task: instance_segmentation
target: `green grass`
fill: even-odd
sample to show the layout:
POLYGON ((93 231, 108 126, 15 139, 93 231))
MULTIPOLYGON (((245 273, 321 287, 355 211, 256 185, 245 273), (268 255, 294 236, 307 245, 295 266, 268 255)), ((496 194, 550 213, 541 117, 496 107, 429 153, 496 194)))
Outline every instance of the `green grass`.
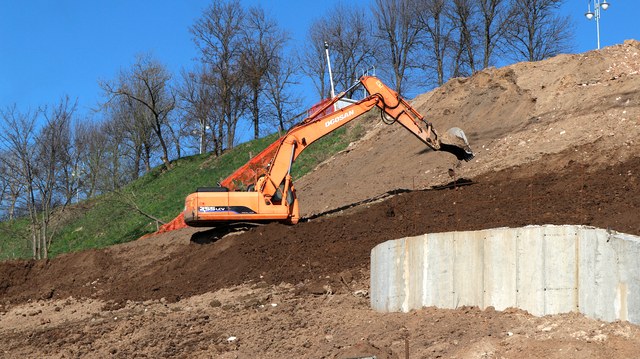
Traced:
MULTIPOLYGON (((67 252, 106 247, 115 244, 134 240, 145 234, 155 231, 158 225, 155 221, 139 213, 131 204, 132 199, 142 211, 166 222, 170 221, 183 209, 185 197, 199 186, 214 186, 248 161, 251 155, 256 155, 278 138, 276 134, 242 144, 217 158, 209 154, 192 156, 173 161, 171 170, 166 170, 161 165, 117 192, 105 194, 65 210, 67 219, 63 221, 56 231, 50 250, 51 258, 67 252)), ((352 126, 348 129, 342 128, 316 142, 303 152, 294 164, 291 175, 296 179, 301 177, 330 156, 346 148, 350 142, 362 133, 361 126, 352 126)), ((25 219, 11 222, 0 223, 0 260, 30 257, 28 224, 25 219)))
POLYGON ((29 222, 25 217, 20 219, 10 221, 0 222, 0 259, 8 259, 27 258, 31 257, 31 245, 28 226, 29 222))
POLYGON ((214 186, 249 160, 249 153, 257 154, 277 138, 273 135, 243 144, 217 158, 209 154, 186 157, 172 162, 172 170, 166 170, 162 167, 155 168, 144 176, 117 192, 104 195, 94 200, 89 211, 84 215, 70 222, 61 231, 51 246, 51 256, 71 251, 103 247, 133 240, 156 230, 158 223, 138 212, 131 203, 133 201, 143 212, 167 222, 174 218, 183 209, 185 197, 198 187, 214 186))

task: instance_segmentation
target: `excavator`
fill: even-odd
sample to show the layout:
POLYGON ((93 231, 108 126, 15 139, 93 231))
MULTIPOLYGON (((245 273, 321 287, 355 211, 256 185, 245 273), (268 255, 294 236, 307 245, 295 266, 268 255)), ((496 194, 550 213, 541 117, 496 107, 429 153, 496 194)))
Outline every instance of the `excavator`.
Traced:
POLYGON ((298 201, 290 172, 294 161, 306 148, 319 139, 375 108, 380 108, 383 121, 390 123, 397 122, 412 133, 433 150, 452 153, 459 160, 470 161, 474 156, 464 132, 455 126, 441 135, 414 108, 396 92, 381 82, 378 78, 371 76, 363 76, 350 88, 336 96, 304 120, 293 127, 265 152, 271 157, 262 175, 251 185, 242 191, 233 191, 226 187, 201 187, 187 197, 183 214, 186 224, 193 227, 212 227, 242 223, 258 224, 272 222, 295 224, 300 220, 298 201), (345 95, 354 90, 359 86, 364 86, 369 96, 331 112, 345 95))

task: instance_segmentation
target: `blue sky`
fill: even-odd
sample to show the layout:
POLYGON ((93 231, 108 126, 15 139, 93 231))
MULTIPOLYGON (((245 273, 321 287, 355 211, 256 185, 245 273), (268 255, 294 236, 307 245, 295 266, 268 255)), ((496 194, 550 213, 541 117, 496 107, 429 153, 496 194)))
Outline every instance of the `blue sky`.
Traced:
MULTIPOLYGON (((76 0, 0 0, 0 108, 16 103, 20 109, 35 108, 42 105, 55 103, 66 94, 79 100, 79 114, 89 114, 102 95, 97 81, 115 78, 120 68, 129 66, 137 53, 150 52, 176 75, 182 67, 189 68, 197 54, 188 29, 212 0, 188 0, 180 1, 158 0, 120 0, 98 1, 76 0)), ((261 4, 293 38, 293 42, 300 44, 306 38, 307 26, 340 0, 311 0, 281 1, 245 0, 246 5, 261 4)), ((640 11, 640 0, 610 0, 611 7, 601 15, 601 46, 617 44, 629 38, 640 39, 640 26, 636 25, 636 18, 640 11)), ((596 48, 596 26, 594 21, 587 21, 584 16, 587 9, 588 0, 568 0, 561 11, 571 16, 576 27, 575 52, 583 52, 596 48)), ((348 3, 371 4, 372 0, 352 0, 348 3)), ((307 97, 305 104, 311 105, 316 99, 307 97)), ((312 97, 312 90, 301 90, 312 97)))

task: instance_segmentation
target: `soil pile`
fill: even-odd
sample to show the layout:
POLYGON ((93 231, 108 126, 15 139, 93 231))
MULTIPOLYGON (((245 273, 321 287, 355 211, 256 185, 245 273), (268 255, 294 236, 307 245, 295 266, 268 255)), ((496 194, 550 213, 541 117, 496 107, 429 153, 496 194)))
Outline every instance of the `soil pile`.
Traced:
POLYGON ((547 161, 544 156, 564 152, 565 161, 545 164, 542 172, 553 172, 561 169, 571 160, 586 164, 604 166, 625 160, 636 153, 634 149, 639 140, 640 125, 640 42, 630 40, 623 44, 581 54, 559 56, 540 62, 520 63, 498 69, 493 68, 481 71, 469 78, 452 79, 443 86, 416 98, 412 105, 441 132, 453 126, 464 129, 476 154, 476 160, 460 165, 451 154, 429 152, 420 141, 399 125, 387 126, 381 122, 363 139, 296 183, 303 216, 314 215, 352 203, 369 199, 394 189, 420 189, 449 182, 448 169, 455 169, 458 176, 470 178, 493 171, 547 161), (580 145, 582 150, 570 152, 580 145))
MULTIPOLYGON (((90 297, 121 302, 164 298, 173 302, 195 295, 245 283, 265 283, 273 286, 283 282, 313 287, 317 284, 340 288, 341 272, 350 271, 356 276, 368 270, 370 250, 377 244, 392 239, 423 234, 456 230, 475 230, 500 227, 516 227, 531 224, 584 224, 639 235, 640 229, 636 210, 640 205, 640 156, 616 165, 595 169, 573 161, 557 173, 518 178, 532 168, 514 168, 465 180, 436 189, 398 193, 386 200, 363 204, 344 211, 339 215, 324 216, 293 226, 271 224, 224 236, 227 232, 218 230, 198 231, 191 229, 179 230, 102 250, 94 250, 65 255, 50 261, 7 262, 0 266, 0 293, 4 302, 19 303, 34 298, 90 297)), ((562 161, 566 155, 548 156, 550 162, 562 161)))

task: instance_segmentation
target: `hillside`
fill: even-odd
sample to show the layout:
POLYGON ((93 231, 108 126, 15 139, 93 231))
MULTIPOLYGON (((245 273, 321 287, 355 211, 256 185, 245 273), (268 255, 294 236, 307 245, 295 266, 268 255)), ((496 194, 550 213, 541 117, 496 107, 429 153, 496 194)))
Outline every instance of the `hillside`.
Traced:
MULTIPOLYGON (((114 244, 132 241, 143 235, 155 232, 161 223, 170 221, 183 209, 185 197, 199 187, 211 186, 221 181, 252 157, 278 138, 276 133, 262 138, 244 143, 218 157, 212 154, 206 154, 191 156, 172 161, 173 169, 166 171, 164 166, 160 166, 115 192, 107 193, 85 201, 59 209, 54 214, 54 222, 52 226, 55 233, 50 250, 50 256, 54 257, 67 252, 106 247, 114 244)), ((298 178, 309 172, 316 166, 333 154, 342 150, 351 142, 360 136, 363 127, 356 125, 338 130, 322 139, 301 155, 292 170, 292 177, 298 178)), ((31 258, 27 219, 0 223, 0 259, 31 258)))
POLYGON ((350 358, 374 355, 378 358, 414 357, 505 358, 539 357, 632 358, 640 351, 640 327, 625 322, 603 323, 574 313, 537 318, 519 310, 498 311, 464 307, 453 310, 427 308, 409 313, 376 313, 368 309, 369 252, 373 246, 386 240, 423 233, 540 224, 585 224, 640 235, 637 213, 640 206, 640 159, 637 139, 640 101, 640 43, 632 41, 602 50, 482 71, 469 78, 451 80, 442 87, 416 98, 414 103, 440 131, 454 125, 464 129, 478 155, 472 162, 459 164, 448 154, 428 151, 399 126, 377 125, 362 138, 297 182, 302 209, 309 220, 294 226, 271 224, 228 236, 214 230, 185 229, 108 248, 64 255, 48 262, 14 261, 0 264, 0 343, 6 357, 174 357, 267 358, 292 357, 350 358), (454 185, 451 180, 465 178, 454 185))
POLYGON ((424 146, 400 126, 388 126, 380 122, 364 139, 297 183, 302 212, 308 216, 374 197, 394 189, 420 189, 449 182, 448 168, 455 168, 458 177, 474 178, 481 174, 516 166, 526 166, 529 171, 518 176, 536 176, 536 171, 551 172, 558 171, 571 161, 600 167, 624 161, 637 154, 632 149, 639 141, 640 101, 638 76, 640 69, 640 42, 630 41, 624 44, 582 54, 562 55, 541 62, 517 64, 498 69, 493 68, 482 71, 469 78, 452 79, 441 87, 416 98, 413 104, 441 132, 454 126, 464 129, 476 153, 476 158, 472 163, 459 165, 453 156, 434 152, 425 153, 424 146), (556 161, 546 160, 548 154, 566 153, 556 161))

